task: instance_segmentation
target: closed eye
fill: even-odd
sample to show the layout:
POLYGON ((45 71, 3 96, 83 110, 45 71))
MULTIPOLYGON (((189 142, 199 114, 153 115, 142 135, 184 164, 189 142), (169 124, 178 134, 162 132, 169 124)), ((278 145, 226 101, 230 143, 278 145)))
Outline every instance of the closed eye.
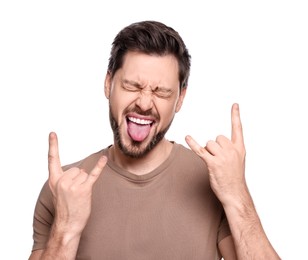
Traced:
MULTIPOLYGON (((133 81, 124 80, 122 84, 122 88, 127 91, 132 92, 138 92, 143 90, 144 88, 142 85, 137 82, 133 81)), ((172 93, 173 93, 172 90, 164 87, 163 87, 158 86, 153 89, 151 89, 152 93, 159 98, 167 99, 167 98, 171 97, 172 93)))
POLYGON ((156 96, 160 98, 168 98, 172 95, 172 91, 169 89, 158 87, 156 87, 154 91, 153 91, 156 96))
POLYGON ((123 89, 125 89, 125 90, 133 92, 140 91, 142 88, 140 84, 134 82, 130 82, 124 81, 122 85, 123 89))

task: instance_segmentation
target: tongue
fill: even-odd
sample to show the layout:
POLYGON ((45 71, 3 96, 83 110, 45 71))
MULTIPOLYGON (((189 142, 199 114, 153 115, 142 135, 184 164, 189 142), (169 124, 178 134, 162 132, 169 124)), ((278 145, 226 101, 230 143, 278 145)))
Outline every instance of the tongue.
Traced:
POLYGON ((144 140, 149 134, 150 130, 150 126, 149 124, 145 125, 137 124, 129 121, 128 124, 128 133, 131 138, 135 141, 140 142, 144 140))

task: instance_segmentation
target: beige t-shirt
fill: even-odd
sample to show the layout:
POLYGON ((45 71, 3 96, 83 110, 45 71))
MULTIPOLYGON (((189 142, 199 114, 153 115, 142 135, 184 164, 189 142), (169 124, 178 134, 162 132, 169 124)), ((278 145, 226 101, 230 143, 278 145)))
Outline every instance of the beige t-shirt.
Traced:
MULTIPOLYGON (((76 259, 107 260, 169 260, 173 259, 198 260, 218 259, 217 243, 230 234, 229 228, 221 205, 210 188, 207 169, 205 163, 190 150, 179 144, 174 143, 171 155, 158 168, 147 174, 139 176, 124 170, 117 165, 113 161, 109 160, 93 189, 93 202, 91 215, 81 237, 76 259)), ((33 225, 34 229, 33 240, 34 238, 33 250, 44 249, 47 242, 54 215, 54 209, 50 190, 46 181, 39 196, 35 209, 33 225)), ((74 166, 82 168, 89 172, 102 154, 108 155, 108 147, 78 162, 64 167, 64 169, 74 166)))

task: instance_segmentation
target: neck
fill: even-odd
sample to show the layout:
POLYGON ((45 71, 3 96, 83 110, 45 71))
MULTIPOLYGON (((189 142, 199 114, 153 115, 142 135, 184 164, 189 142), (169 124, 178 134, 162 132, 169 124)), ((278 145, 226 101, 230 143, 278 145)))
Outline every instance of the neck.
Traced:
POLYGON ((113 160, 117 164, 124 169, 134 174, 138 175, 142 175, 146 174, 150 172, 156 168, 168 158, 172 149, 173 144, 169 141, 164 138, 148 153, 144 156, 140 158, 132 158, 128 156, 124 155, 117 145, 114 145, 109 148, 109 159, 113 160))

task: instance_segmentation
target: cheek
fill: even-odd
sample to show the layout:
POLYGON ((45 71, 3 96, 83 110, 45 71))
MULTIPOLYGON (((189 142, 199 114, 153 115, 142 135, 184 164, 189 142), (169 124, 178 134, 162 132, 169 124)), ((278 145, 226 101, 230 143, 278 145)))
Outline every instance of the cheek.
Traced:
POLYGON ((112 93, 114 94, 110 95, 109 102, 111 109, 111 111, 113 116, 117 121, 120 126, 123 120, 125 120, 125 118, 123 118, 123 114, 126 109, 133 103, 133 97, 132 97, 126 93, 122 93, 115 95, 115 93, 112 93))
POLYGON ((121 107, 121 101, 117 99, 113 98, 112 94, 109 100, 109 104, 113 117, 118 121, 116 122, 120 123, 120 116, 122 108, 121 107))
POLYGON ((168 102, 160 107, 159 112, 161 120, 168 123, 168 125, 170 121, 174 116, 174 115, 176 112, 176 104, 173 100, 172 102, 168 102))

